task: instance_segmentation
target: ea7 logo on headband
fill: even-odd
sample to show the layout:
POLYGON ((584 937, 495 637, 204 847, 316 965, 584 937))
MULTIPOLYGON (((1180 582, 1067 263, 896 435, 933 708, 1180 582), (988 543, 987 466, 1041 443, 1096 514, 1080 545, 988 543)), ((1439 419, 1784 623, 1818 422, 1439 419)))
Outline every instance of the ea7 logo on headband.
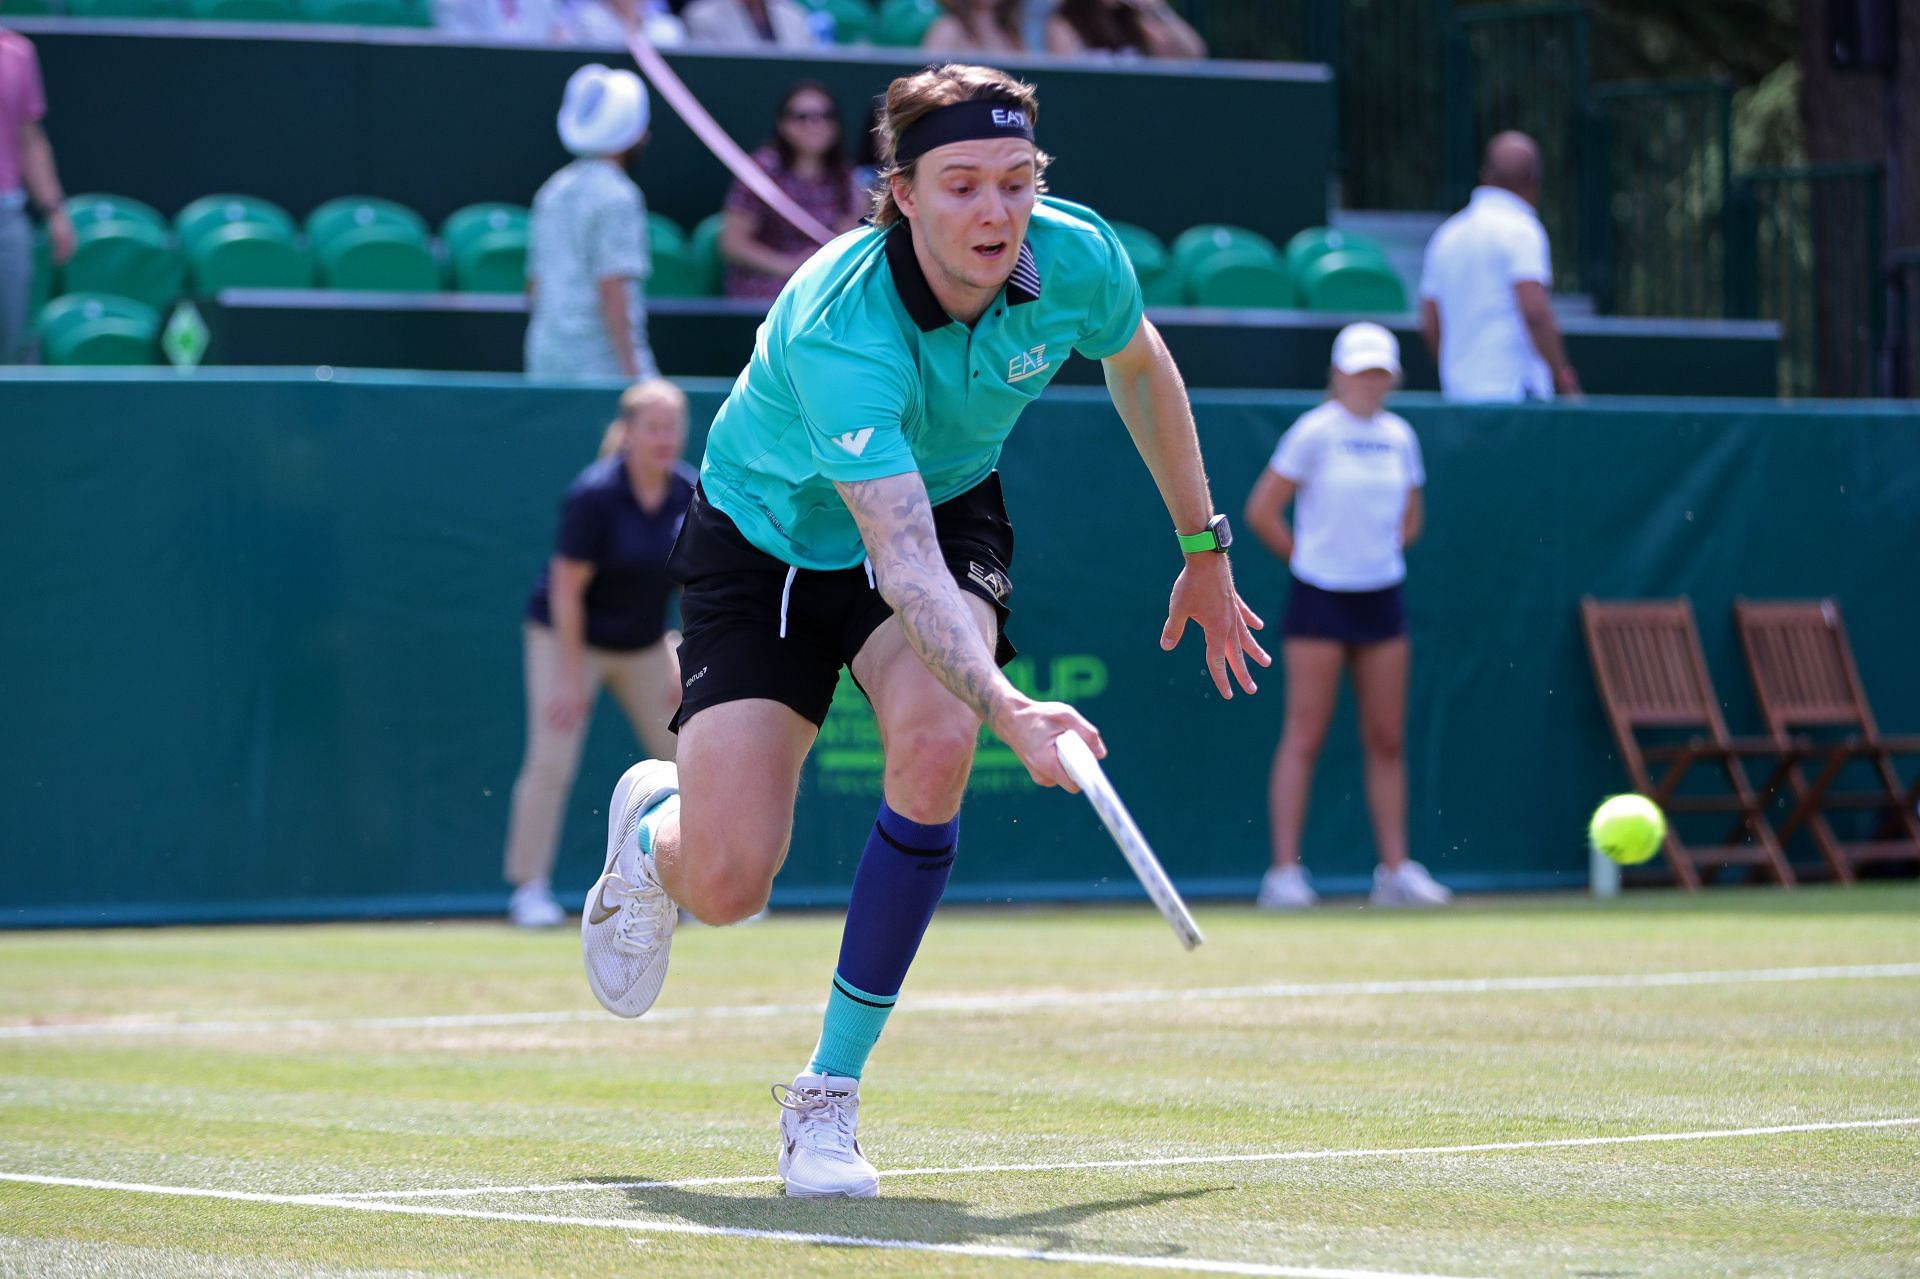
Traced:
POLYGON ((995 126, 1005 128, 1015 128, 1023 130, 1030 128, 1027 114, 1021 110, 995 107, 992 111, 992 120, 995 126))

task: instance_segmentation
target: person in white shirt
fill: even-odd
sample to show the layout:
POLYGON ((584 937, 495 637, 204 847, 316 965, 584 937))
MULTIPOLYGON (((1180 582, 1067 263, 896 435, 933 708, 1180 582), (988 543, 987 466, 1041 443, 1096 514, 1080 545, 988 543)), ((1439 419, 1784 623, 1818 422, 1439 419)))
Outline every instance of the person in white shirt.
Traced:
POLYGON ((527 263, 529 321, 525 342, 525 368, 530 378, 558 381, 607 380, 646 381, 660 376, 648 339, 643 283, 652 274, 644 195, 626 172, 647 138, 650 110, 646 86, 635 73, 592 64, 578 69, 568 80, 557 122, 561 142, 576 158, 541 185, 532 204, 527 263))
POLYGON ((1353 674, 1365 760, 1365 789, 1379 856, 1371 898, 1378 905, 1439 905, 1452 897, 1408 852, 1404 730, 1410 651, 1401 587, 1405 574, 1403 551, 1421 532, 1425 477, 1419 443, 1408 423, 1384 407, 1401 374, 1398 343, 1388 329, 1366 322, 1346 326, 1334 339, 1329 399, 1301 416, 1284 435, 1246 502, 1243 521, 1273 553, 1288 563, 1293 580, 1284 621, 1285 721, 1268 786, 1274 860, 1262 883, 1258 903, 1267 908, 1307 907, 1319 900, 1300 861, 1300 846, 1314 766, 1336 706, 1343 669, 1353 674), (1283 515, 1290 501, 1295 509, 1292 528, 1283 515))
POLYGON ((1541 184, 1539 150, 1523 132, 1504 132, 1489 142, 1477 186, 1467 207, 1442 224, 1427 245, 1420 287, 1422 336, 1439 365, 1442 393, 1451 401, 1514 401, 1580 394, 1579 378, 1568 360, 1548 295, 1553 277, 1547 233, 1535 211, 1541 184))

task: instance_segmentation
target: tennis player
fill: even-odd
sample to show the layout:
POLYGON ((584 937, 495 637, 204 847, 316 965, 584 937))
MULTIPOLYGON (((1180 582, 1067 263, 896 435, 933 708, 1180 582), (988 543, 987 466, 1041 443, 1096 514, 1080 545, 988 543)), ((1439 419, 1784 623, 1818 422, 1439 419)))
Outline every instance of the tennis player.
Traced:
POLYGON ((885 752, 884 799, 857 869, 822 1032, 805 1071, 774 1091, 782 1107, 778 1165, 788 1195, 873 1197, 879 1183, 856 1138, 859 1080, 949 878, 978 728, 984 721, 1043 786, 1068 784, 1053 742, 1070 731, 1104 755, 1098 731, 1068 704, 1030 700, 1003 678, 1013 538, 994 467, 1011 428, 1073 350, 1103 362, 1112 399, 1169 508, 1185 563, 1174 584, 1161 647, 1174 649, 1190 619, 1205 631, 1207 666, 1222 697, 1256 689, 1247 661, 1270 662, 1250 631, 1263 625, 1235 592, 1226 554, 1231 531, 1211 503, 1187 396, 1174 363, 1143 311, 1137 279, 1115 234, 1090 210, 1041 194, 1048 157, 1034 146, 1035 91, 997 69, 945 64, 892 82, 883 123, 892 147, 870 224, 831 241, 793 275, 760 329, 754 355, 713 422, 697 491, 668 570, 684 586, 678 764, 645 760, 621 778, 610 805, 607 867, 583 906, 582 940, 589 982, 604 1007, 629 1018, 649 1009, 665 979, 677 905, 709 925, 741 921, 763 908, 789 846, 798 780, 845 664, 873 706, 885 752))

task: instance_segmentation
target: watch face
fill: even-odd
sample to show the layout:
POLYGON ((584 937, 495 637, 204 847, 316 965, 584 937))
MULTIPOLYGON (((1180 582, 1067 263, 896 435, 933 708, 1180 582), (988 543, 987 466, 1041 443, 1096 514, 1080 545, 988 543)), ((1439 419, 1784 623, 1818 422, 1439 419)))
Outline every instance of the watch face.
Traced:
POLYGON ((1218 550, 1225 551, 1232 545, 1232 531, 1227 515, 1222 514, 1217 516, 1209 523, 1208 528, 1215 534, 1218 550))

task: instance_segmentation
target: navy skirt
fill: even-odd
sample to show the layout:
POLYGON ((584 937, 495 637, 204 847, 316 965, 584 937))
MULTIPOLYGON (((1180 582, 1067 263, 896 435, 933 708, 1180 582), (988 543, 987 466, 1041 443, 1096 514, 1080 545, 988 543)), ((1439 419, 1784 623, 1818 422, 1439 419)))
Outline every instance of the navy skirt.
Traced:
POLYGON ((1291 585, 1283 625, 1284 637, 1332 640, 1350 646, 1376 644, 1406 635, 1407 625, 1401 586, 1397 584, 1377 590, 1356 592, 1329 591, 1294 578, 1291 585))

